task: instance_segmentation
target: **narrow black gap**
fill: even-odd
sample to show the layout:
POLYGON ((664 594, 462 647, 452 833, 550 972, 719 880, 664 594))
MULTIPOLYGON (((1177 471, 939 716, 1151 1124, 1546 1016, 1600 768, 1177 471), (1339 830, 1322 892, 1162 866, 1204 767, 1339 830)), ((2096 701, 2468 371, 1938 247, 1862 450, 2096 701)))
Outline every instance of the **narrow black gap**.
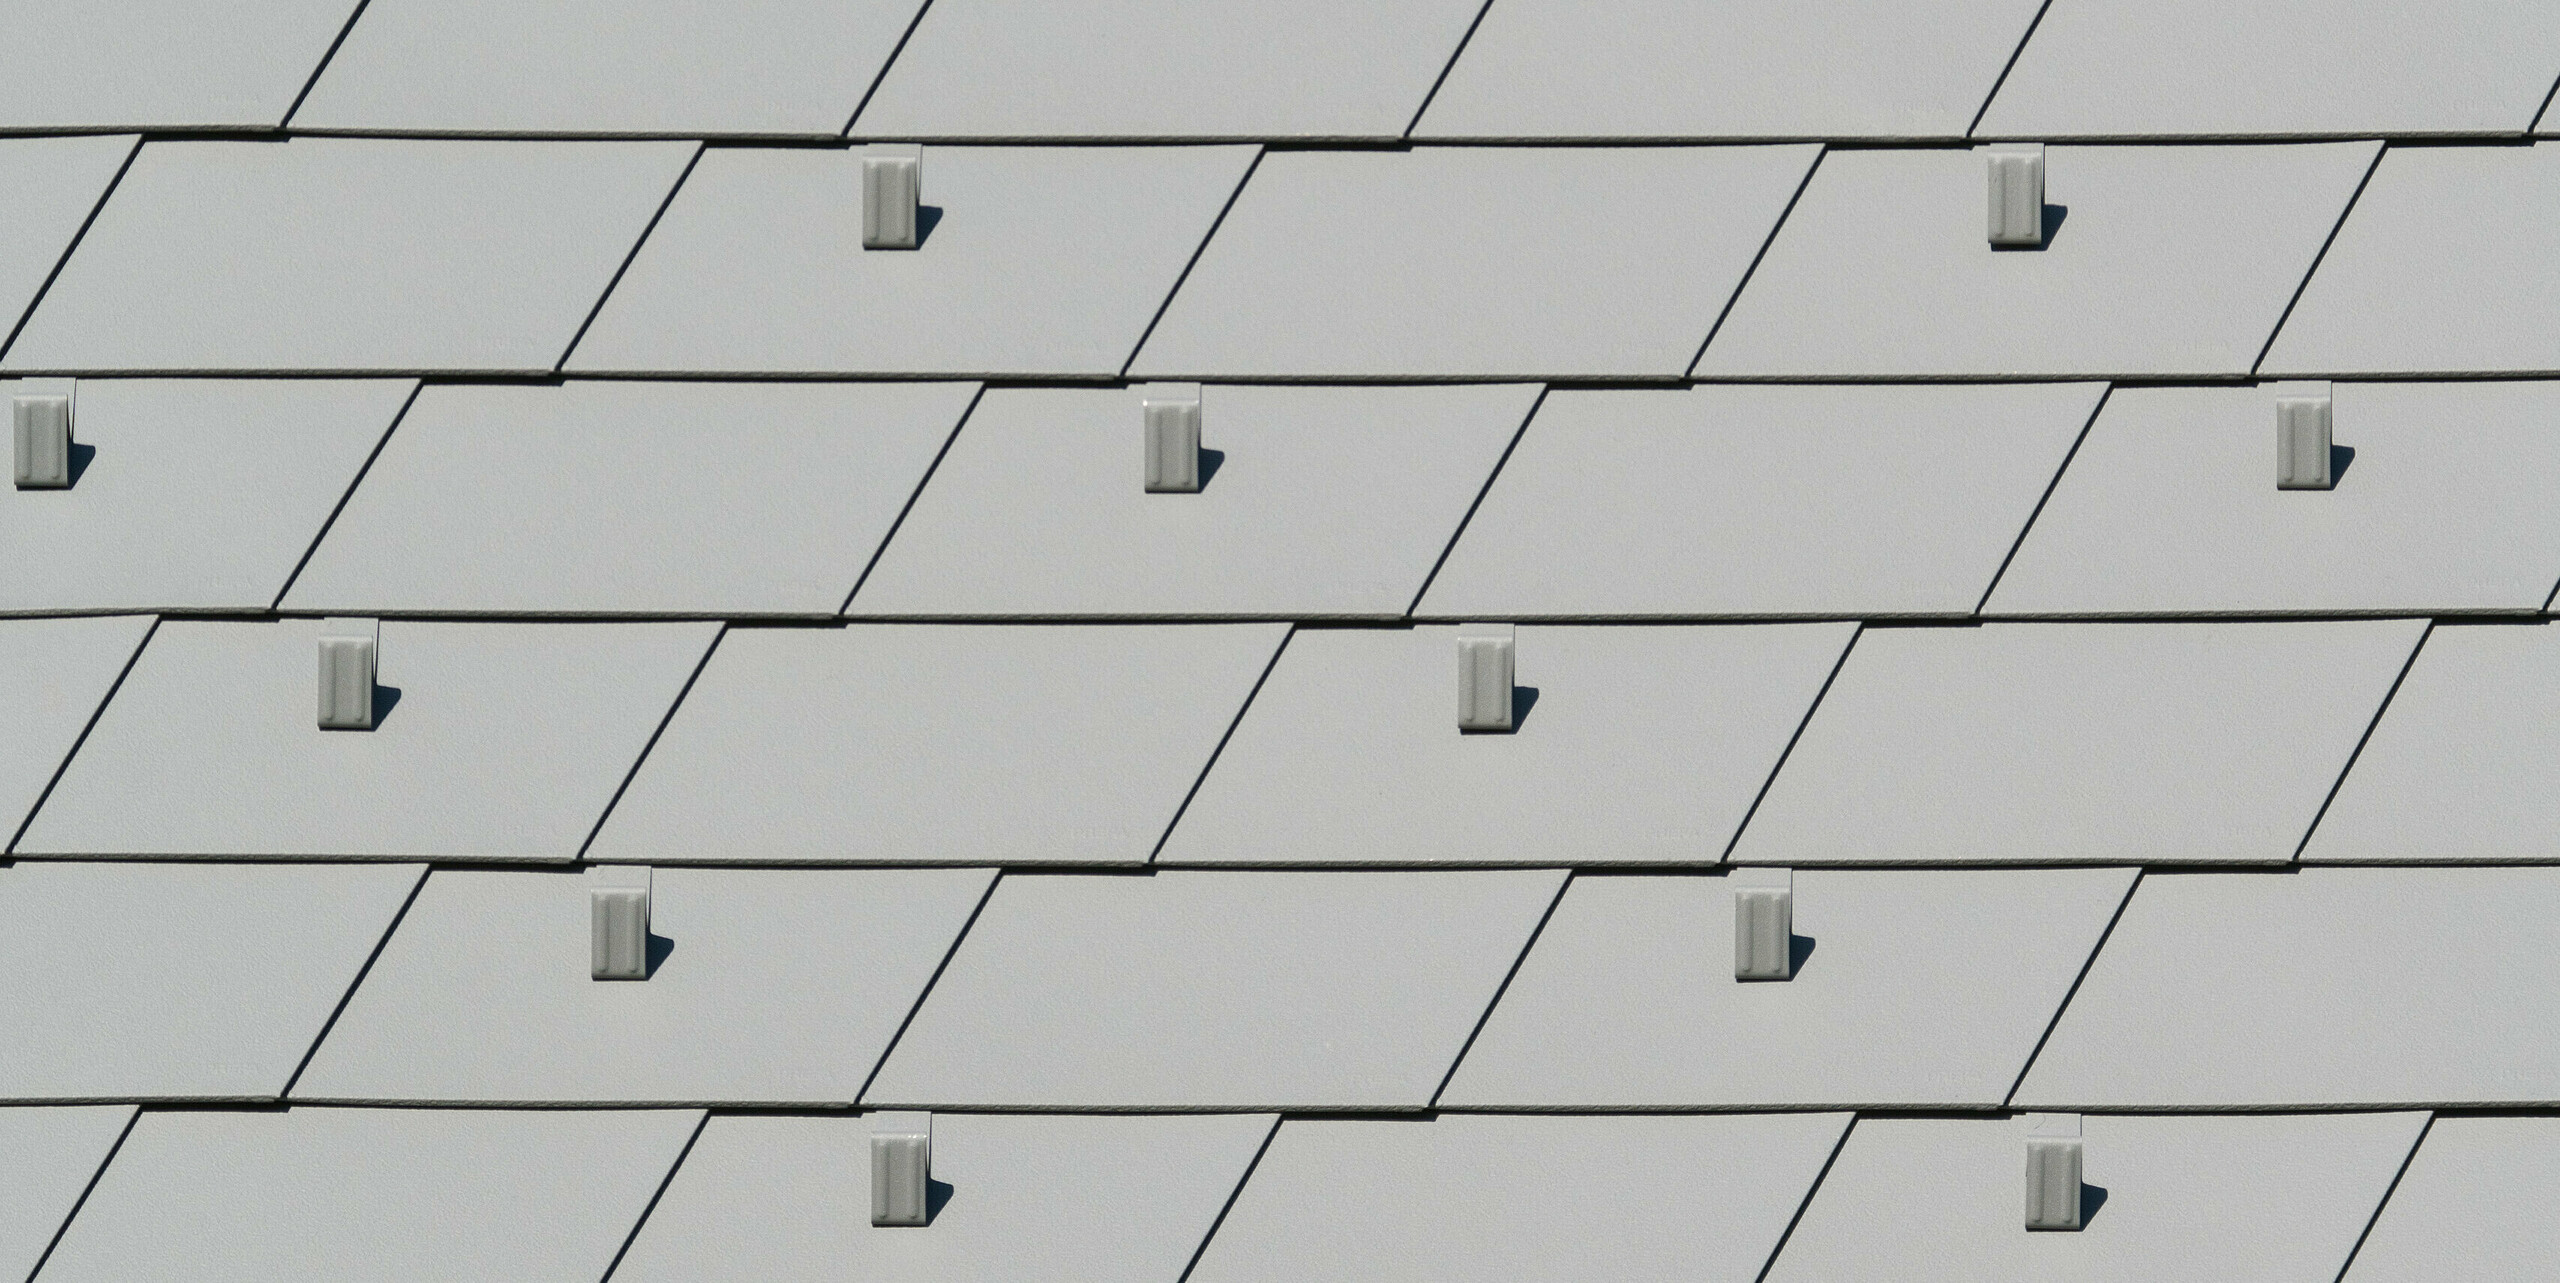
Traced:
POLYGON ((414 386, 364 459, 267 606, 268 613, 281 609, 281 603, 342 513, 415 403, 424 387, 423 382, 414 386))
POLYGON ((1156 859, 1212 770, 1295 635, 1295 627, 1284 634, 1209 756, 1145 858, 1150 865, 1156 859))
POLYGON ((706 1110, 694 1129, 609 1264, 600 1281, 609 1281, 618 1269, 664 1196, 707 1127, 712 1115, 706 1110))
POLYGON ((2256 375, 2322 263, 2350 217, 2355 206, 2390 150, 2389 143, 2376 147, 2375 155, 2292 294, 2250 368, 2251 374, 2256 375))
POLYGON ((849 612, 853 601, 894 540, 925 488, 929 484, 986 393, 986 385, 981 383, 905 501, 835 613, 840 616, 849 612))
POLYGON ((27 1277, 31 1280, 37 1278, 96 1188, 139 1122, 145 1110, 137 1106, 83 1187, 60 1225, 56 1227, 27 1277))
POLYGON ((1974 606, 1973 613, 1978 616, 1986 609, 1990 598, 2044 509, 2103 410, 2114 389, 2111 384, 2102 390, 2095 406, 2036 502, 2028 518, 1974 606))
POLYGON ((962 925, 926 983, 882 1050, 854 1098, 857 1106, 868 1096, 872 1086, 962 946, 1007 874, 1000 872, 989 880, 985 892, 962 925))
POLYGON ((1767 1260, 1755 1278, 1755 1283, 1763 1283, 1774 1266, 1813 1202, 1845 1147, 1859 1120, 1866 1116, 1861 1114, 1842 1128, 1841 1134, 1789 1221, 1774 1244, 1767 1260))
POLYGON ((1120 367, 1119 375, 1124 381, 1148 341, 1218 232, 1250 183, 1268 150, 1258 150, 1179 273, 1120 367))
POLYGON ((2435 627, 2431 621, 2409 654, 2359 738, 2290 858, 2298 862, 2344 784, 2421 654, 2435 627))
POLYGON ((2133 901, 2147 872, 2138 868, 2134 877, 2102 932, 2093 945, 2065 994, 2007 1092, 2002 1098, 2004 1107, 2011 1104, 2037 1059, 2098 959, 2117 925, 2133 901))
POLYGON ((552 368, 554 372, 565 370, 566 363, 609 301, 611 296, 682 189, 707 149, 698 145, 631 247, 552 368))
POLYGON ((1534 949, 1545 928, 1572 886, 1574 874, 1569 870, 1514 959, 1431 1097, 1431 1106, 1436 1108, 1439 1099, 1463 1064, 1464 1060, 1534 949))
POLYGON ((1186 1283, 1206 1252, 1271 1146, 1283 1122, 1277 1118, 1252 1157, 1179 1276, 1176 1283, 1186 1283))
POLYGON ((1404 137, 1409 138, 1414 131, 1479 28, 1484 18, 1489 12, 1494 0, 1484 0, 1448 59, 1440 70, 1403 131, 1404 137))
POLYGON ((1766 256, 1829 153, 1828 147, 1817 154, 1788 200, 1725 302, 1683 372, 1685 376, 1694 377, 1696 369, 1766 256))
POLYGON ((2342 1263, 2337 1279, 2343 1281, 2351 1270, 2353 1263, 2380 1220, 2393 1196, 2431 1132, 2436 1115, 2431 1113, 2421 1127, 2420 1133, 2406 1154, 2376 1206, 2342 1263))
POLYGON ((277 124, 279 130, 288 129, 293 117, 299 110, 369 5, 370 0, 359 0, 345 22, 277 124))
POLYGON ((98 722, 156 633, 161 622, 155 617, 138 641, 95 708, 91 712, 73 743, 56 766, 34 804, 12 834, 6 851, 12 854, 46 803, 98 722))
POLYGON ((1530 407, 1442 549, 1403 613, 1408 618, 1418 612, 1420 604, 1503 471, 1543 404, 1549 390, 1541 385, 1530 407))
POLYGON ((668 727, 684 704, 691 691, 730 631, 724 626, 714 637, 689 675, 597 819, 572 856, 573 860, 584 860, 587 851, 632 783, 668 727))
POLYGON ((409 892, 382 932, 365 960, 350 982, 277 1096, 277 1103, 282 1104, 289 1100, 294 1088, 324 1042, 396 932, 432 873, 432 868, 421 869, 409 892))
POLYGON ((1828 674, 1737 825, 1718 858, 1719 863, 1731 860, 1741 838, 1793 751, 1845 666, 1868 625, 1861 624, 1853 634, 1828 674))
POLYGON ((2542 120, 2548 113, 2555 94, 2560 94, 2560 78, 2556 78, 2551 89, 2546 94, 2532 121, 2528 124, 2524 132, 2528 140, 2538 131, 2542 120))
POLYGON ((2050 7, 2051 0, 2043 0, 1991 87, 1967 128, 1966 133, 1969 137, 1979 128, 1981 121, 2011 72, 2050 7))
POLYGON ((931 6, 932 0, 926 0, 919 7, 858 102, 846 124, 838 133, 839 137, 849 135, 859 120, 861 115, 920 26, 931 6))
POLYGON ((101 192, 98 198, 10 329, 5 341, 0 341, 0 355, 4 355, 11 349, 69 262, 139 156, 143 143, 138 139, 101 192))

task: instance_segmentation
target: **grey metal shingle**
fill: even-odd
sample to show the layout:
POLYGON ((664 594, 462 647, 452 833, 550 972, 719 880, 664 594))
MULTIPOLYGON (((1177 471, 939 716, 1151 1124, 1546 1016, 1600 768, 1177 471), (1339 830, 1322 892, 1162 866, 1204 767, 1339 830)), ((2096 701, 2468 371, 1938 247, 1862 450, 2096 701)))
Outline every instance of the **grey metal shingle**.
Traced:
POLYGON ((2560 1117, 2439 1117, 2433 1122, 2343 1277, 2344 1283, 2412 1283, 2454 1277, 2485 1283, 2521 1283, 2542 1277, 2560 1253, 2560 1228, 2539 1212, 2560 1189, 2560 1170, 2550 1160, 2560 1143, 2560 1117))
POLYGON ((0 724, 10 729, 0 736, 0 825, 6 825, 13 839, 41 800, 154 624, 150 617, 125 616, 0 622, 0 724))
POLYGON ((132 135, 0 139, 0 224, 12 229, 0 243, 0 318, 13 330, 24 318, 140 144, 132 135))
POLYGON ((252 5, 170 3, 166 0, 15 0, 7 16, 8 39, 14 52, 9 75, 0 81, 0 129, 103 127, 248 128, 278 126, 360 4, 355 0, 265 0, 252 5))
POLYGON ((0 1276, 23 1280, 31 1275, 134 1118, 137 1109, 130 1105, 0 1108, 0 1178, 14 1195, 0 1206, 0 1276))

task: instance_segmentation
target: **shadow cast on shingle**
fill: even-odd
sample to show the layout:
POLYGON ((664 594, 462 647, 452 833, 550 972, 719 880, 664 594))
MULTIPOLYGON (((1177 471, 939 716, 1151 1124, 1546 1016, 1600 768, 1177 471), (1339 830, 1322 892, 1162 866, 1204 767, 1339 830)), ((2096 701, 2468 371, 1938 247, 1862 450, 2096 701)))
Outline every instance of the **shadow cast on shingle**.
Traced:
POLYGON ((1996 251, 2011 252, 2041 252, 2051 245, 2068 215, 2068 207, 2049 203, 2042 207, 2042 242, 2037 244, 1996 244, 1991 247, 1996 251))

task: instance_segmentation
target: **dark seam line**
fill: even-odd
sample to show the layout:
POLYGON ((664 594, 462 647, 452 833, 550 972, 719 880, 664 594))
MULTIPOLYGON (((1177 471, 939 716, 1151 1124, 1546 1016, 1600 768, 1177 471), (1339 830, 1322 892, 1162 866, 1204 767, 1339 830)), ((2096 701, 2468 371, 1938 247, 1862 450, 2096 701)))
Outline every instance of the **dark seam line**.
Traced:
POLYGON ((1467 48, 1495 0, 1485 0, 1477 12, 1429 88, 1402 133, 1402 137, 1410 139, 1431 104, 1467 48))
POLYGON ((2013 1106, 2016 1095, 2086 979, 2139 890, 2141 883, 2148 875, 2148 870, 2136 868, 2134 877, 2109 920, 2090 950, 2062 999, 2001 1102, 2004 1108, 2013 1106))
POLYGON ((1273 1143, 1284 1119, 1276 1115, 1261 1143, 1246 1166, 1177 1279, 1177 1283, 1186 1283, 1207 1251, 1215 1236, 1249 1184, 1260 1163, 1273 1143))
POLYGON ((1731 861, 1741 838, 1788 760, 1853 653, 1855 646, 1868 628, 1862 622, 1856 628, 1783 748, 1721 852, 1711 863, 1723 864, 1731 861))
POLYGON ((698 143, 695 150, 619 265, 587 315, 551 369, 552 374, 564 374, 567 362, 610 300, 611 296, 682 189, 708 148, 698 143))
POLYGON ((705 1108, 695 1127, 632 1227, 598 1282, 603 1283, 612 1278, 675 1179, 713 1116, 705 1108))
POLYGON ((368 956, 352 978, 328 1017, 275 1099, 278 1104, 288 1104, 294 1089, 339 1019, 399 928, 433 871, 431 866, 419 870, 410 890, 379 936, 368 956))
POLYGON ((981 382, 906 499, 834 614, 839 618, 849 613, 854 600, 887 551, 905 521, 985 395, 988 386, 981 382))
POLYGON ((1000 870, 989 881, 979 900, 962 924, 939 962, 869 1071, 851 1103, 859 1110, 877 1078, 947 970, 1007 874, 1000 870))
POLYGON ((630 767, 595 822, 569 858, 571 862, 582 862, 591 846, 642 768, 730 631, 724 624, 714 636, 630 767))
POLYGON ((1438 1085, 1425 1108, 1435 1108, 1472 1048, 1535 947, 1540 937, 1575 881, 1575 873, 1567 868, 1549 903, 1527 937, 1438 1085))
POLYGON ((1297 628, 1293 625, 1284 634, 1190 786, 1141 864, 1150 870, 1230 741, 1295 635, 1297 628))
POLYGON ((1116 378, 1125 380, 1139 355, 1202 257, 1250 182, 1263 158, 1270 153, 1267 148, 1258 148, 1226 200, 1179 273, 1118 370, 1116 378))
POLYGON ((1755 1283, 1763 1283, 1777 1262, 1839 1157, 1844 1151, 1849 1138, 1863 1115, 1855 1114, 1843 1127, 1824 1163, 1809 1186, 1794 1213, 1774 1244, 1768 1258, 1755 1278, 1755 1283))
POLYGON ((2363 731, 2290 858, 2293 862, 2298 863, 2321 823, 2392 703, 2422 653, 2436 626, 2433 621, 2429 621, 2363 731))
POLYGON ((423 391, 424 382, 413 382, 413 387, 366 456, 265 609, 269 614, 281 611, 281 604, 344 510, 423 391))
POLYGON ((2555 78, 2552 88, 2546 94, 2532 121, 2526 127, 2522 136, 2529 139, 2539 130, 2542 120, 2548 113, 2555 94, 2560 94, 2560 78, 2555 78))
POLYGON ((144 1111, 142 1106, 135 1105, 124 1125, 88 1179, 60 1224, 55 1229, 26 1278, 31 1281, 39 1275, 117 1156, 137 1125, 144 1111))
POLYGON ((2257 376, 2286 324, 2351 215, 2362 194, 2390 150, 2390 145, 2385 143, 2377 146, 2374 157, 2314 257, 2249 369, 2252 378, 2257 376))
POLYGON ((8 854, 15 855, 17 844, 21 842, 89 736, 155 635, 161 621, 155 616, 84 723, 78 735, 54 769, 34 804, 12 834, 7 849, 8 854))
POLYGON ((1693 378, 1709 347, 1738 303, 1742 295, 1821 166, 1831 150, 1825 145, 1808 166, 1804 174, 1713 321, 1690 361, 1675 378, 1684 380, 1693 378))
POLYGON ((144 145, 144 139, 138 137, 86 216, 11 327, 5 340, 0 342, 0 357, 11 350, 82 242, 130 170, 144 145))
POLYGON ((2351 1270, 2354 1261, 2374 1230, 2431 1132, 2436 1117, 2432 1110, 2421 1126, 2420 1132, 2407 1151, 2377 1205, 2346 1256, 2336 1278, 2342 1282, 2351 1270))
POLYGON ((917 30, 930 8, 933 0, 925 0, 919 7, 860 99, 845 126, 836 133, 836 137, 843 138, 850 135, 855 126, 917 30))
POLYGON ((279 131, 289 129, 292 118, 299 110, 369 5, 370 0, 358 0, 358 2, 276 126, 279 131))
POLYGON ((1419 612, 1420 604, 1500 476, 1545 400, 1550 389, 1541 385, 1528 410, 1446 542, 1411 600, 1401 613, 1408 620, 1419 612))
POLYGON ((1983 118, 1999 93, 2050 7, 2052 0, 2043 0, 2036 14, 2029 23, 1965 131, 1969 139, 1979 127, 1983 118))
POLYGON ((2115 386, 2108 384, 2102 390, 2097 402, 2034 506, 2024 524, 1970 613, 1978 618, 1984 613, 1991 597, 2058 486, 2112 395, 2115 386))

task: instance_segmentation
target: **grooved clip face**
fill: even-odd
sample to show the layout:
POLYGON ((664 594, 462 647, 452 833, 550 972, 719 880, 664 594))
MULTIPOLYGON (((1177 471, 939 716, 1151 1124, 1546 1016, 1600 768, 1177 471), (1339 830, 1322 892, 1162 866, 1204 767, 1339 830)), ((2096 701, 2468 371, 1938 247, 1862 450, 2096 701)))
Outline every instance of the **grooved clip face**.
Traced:
POLYGON ((863 248, 868 249, 916 249, 919 244, 920 173, 921 149, 914 146, 879 145, 865 148, 861 157, 863 189, 862 194, 863 248))
POLYGON ((1515 627, 1509 624, 1469 623, 1458 628, 1459 690, 1459 727, 1462 732, 1508 732, 1514 729, 1515 627))
POLYGON ((1735 916, 1734 956, 1737 981, 1784 981, 1792 978, 1792 870, 1744 868, 1727 875, 1734 894, 1735 916))
POLYGON ((69 392, 22 392, 12 398, 15 481, 16 489, 64 489, 71 485, 71 460, 73 401, 69 392))
POLYGON ((2028 1115, 2025 1157, 2025 1229, 2075 1231, 2082 1228, 2082 1176, 2083 1146, 2080 1115, 2072 1114, 2028 1115))
POLYGON ((1201 488, 1200 463, 1201 389, 1199 384, 1153 383, 1139 388, 1145 435, 1145 490, 1149 493, 1197 493, 1201 488))
POLYGON ((874 1116, 871 1138, 873 1226, 925 1226, 930 1220, 931 1148, 931 1115, 927 1113, 883 1113, 874 1116))
POLYGON ((2326 490, 2334 488, 2332 423, 2333 389, 2327 382, 2288 382, 2274 385, 2278 440, 2278 489, 2283 490, 2326 490))
POLYGON ((379 625, 377 620, 333 618, 327 621, 318 640, 318 726, 325 730, 370 730, 375 727, 375 690, 377 681, 379 625))
POLYGON ((645 980, 648 975, 648 947, 653 891, 651 870, 644 866, 611 866, 595 869, 590 877, 592 977, 597 980, 645 980))
POLYGON ((1985 149, 1988 171, 1988 237, 1990 245, 2035 247, 2044 245, 2044 147, 2040 144, 1998 144, 1985 149))

